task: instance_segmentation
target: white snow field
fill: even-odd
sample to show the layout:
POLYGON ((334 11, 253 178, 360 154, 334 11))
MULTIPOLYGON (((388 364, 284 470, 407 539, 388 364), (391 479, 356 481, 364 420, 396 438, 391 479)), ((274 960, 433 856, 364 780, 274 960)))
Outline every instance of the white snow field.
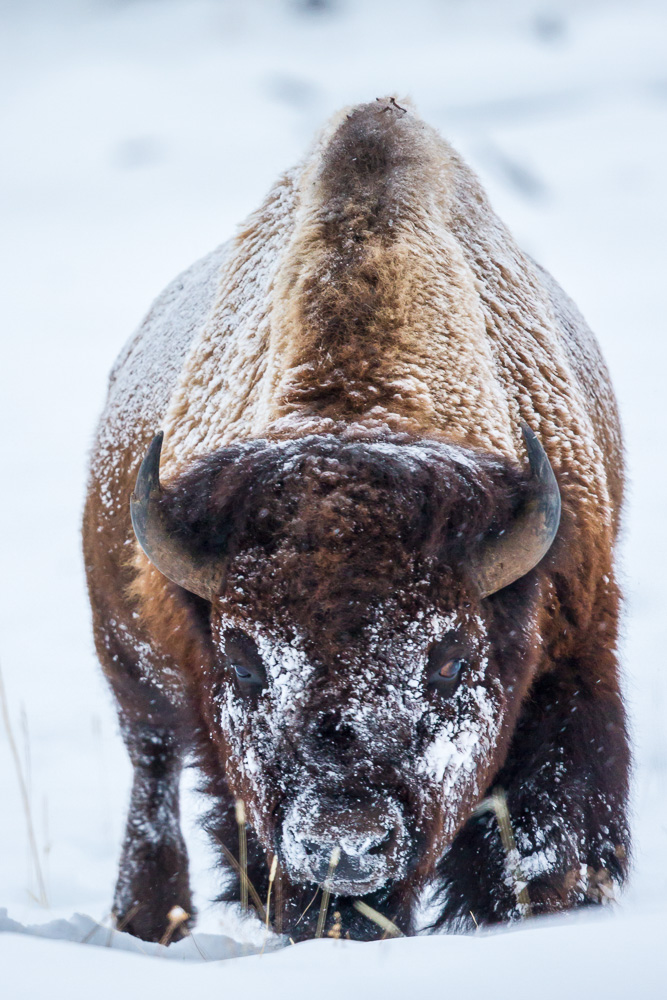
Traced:
POLYGON ((429 997, 473 993, 490 997, 649 998, 667 996, 667 617, 665 610, 667 459, 665 440, 667 345, 665 294, 667 287, 667 3, 660 0, 302 0, 1 0, 0 7, 2 351, 0 357, 0 426, 2 430, 0 657, 9 714, 27 784, 47 899, 40 901, 16 771, 5 731, 0 727, 0 907, 0 994, 1 998, 178 998, 190 991, 249 997, 401 997, 420 990, 429 997), (622 565, 628 604, 622 651, 635 746, 633 878, 620 902, 599 912, 537 921, 478 935, 425 937, 365 944, 323 940, 277 949, 258 923, 209 901, 218 890, 213 858, 196 824, 197 798, 187 793, 186 820, 200 920, 193 940, 171 947, 149 946, 111 930, 108 916, 131 776, 112 706, 94 657, 79 541, 87 453, 113 358, 165 283, 224 239, 260 200, 279 171, 299 158, 314 131, 336 107, 390 93, 412 96, 423 117, 440 128, 479 172, 496 208, 528 251, 550 270, 576 300, 599 337, 615 381, 626 433, 630 480, 622 565))

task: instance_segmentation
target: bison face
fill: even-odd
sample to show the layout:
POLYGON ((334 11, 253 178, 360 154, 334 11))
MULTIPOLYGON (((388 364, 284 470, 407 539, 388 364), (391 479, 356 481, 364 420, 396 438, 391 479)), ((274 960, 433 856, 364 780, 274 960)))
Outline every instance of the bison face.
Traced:
POLYGON ((537 496, 535 479, 496 456, 476 454, 438 442, 401 438, 367 441, 322 437, 275 443, 256 442, 211 456, 160 494, 161 531, 178 553, 190 552, 189 567, 210 590, 210 632, 214 653, 198 687, 208 730, 233 792, 242 799, 266 853, 278 855, 294 883, 329 881, 337 895, 362 895, 399 883, 411 869, 426 875, 490 784, 501 763, 534 667, 534 574, 486 598, 480 584, 494 573, 480 553, 488 544, 504 546, 520 514, 537 496))
POLYGON ((446 610, 429 602, 425 581, 412 577, 412 594, 358 607, 356 627, 335 631, 329 622, 315 622, 317 605, 313 604, 309 621, 288 621, 287 612, 269 624, 227 611, 216 614, 214 630, 220 678, 211 691, 212 731, 218 733, 236 789, 250 807, 255 826, 268 850, 278 853, 294 882, 321 882, 328 876, 335 892, 359 896, 400 880, 422 858, 439 854, 480 797, 498 763, 498 751, 514 685, 491 652, 487 623, 471 606, 446 610))

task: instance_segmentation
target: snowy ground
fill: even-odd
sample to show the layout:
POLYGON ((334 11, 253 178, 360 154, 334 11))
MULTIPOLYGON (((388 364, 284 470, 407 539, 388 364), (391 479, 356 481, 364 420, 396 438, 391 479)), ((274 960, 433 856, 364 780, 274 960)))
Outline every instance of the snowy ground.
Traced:
POLYGON ((539 996, 665 996, 667 909, 667 684, 663 652, 667 638, 663 580, 667 554, 664 422, 667 120, 667 4, 658 0, 333 0, 326 8, 283 0, 22 0, 0 2, 0 78, 3 154, 0 164, 2 304, 0 419, 2 434, 0 658, 12 720, 29 781, 37 841, 46 873, 48 908, 39 907, 17 782, 4 732, 0 732, 0 907, 0 930, 67 920, 43 931, 50 936, 134 948, 137 954, 0 933, 0 991, 3 997, 69 996, 179 996, 193 984, 254 996, 332 996, 347 988, 370 997, 469 987, 494 997, 514 996, 539 980, 539 996), (179 270, 223 240, 263 195, 278 171, 297 159, 315 129, 337 106, 387 93, 411 94, 424 117, 442 129, 480 173, 495 205, 526 249, 549 268, 578 302, 600 338, 614 378, 625 423, 631 479, 623 564, 629 602, 623 653, 636 743, 634 880, 615 914, 535 924, 499 934, 353 945, 326 940, 249 958, 263 944, 262 928, 243 925, 235 913, 207 904, 216 887, 206 846, 195 829, 197 802, 190 796, 187 817, 201 919, 197 939, 206 958, 229 957, 224 965, 176 964, 147 956, 121 936, 100 932, 78 911, 104 923, 110 903, 130 777, 111 703, 94 662, 78 539, 86 456, 112 359, 155 295, 179 270))

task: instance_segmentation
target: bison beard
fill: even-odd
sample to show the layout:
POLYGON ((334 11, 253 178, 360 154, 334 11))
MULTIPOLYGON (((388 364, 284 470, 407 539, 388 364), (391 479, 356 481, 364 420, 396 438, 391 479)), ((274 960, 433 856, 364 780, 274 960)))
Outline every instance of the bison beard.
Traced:
MULTIPOLYGON (((392 104, 357 110, 331 139, 325 171, 350 169, 350 143, 369 143, 348 191, 343 183, 322 226, 328 241, 338 240, 337 212, 358 236, 338 255, 330 283, 306 282, 304 316, 327 341, 327 352, 304 336, 296 370, 303 383, 307 353, 318 359, 310 385, 286 380, 310 416, 303 424, 286 425, 284 412, 263 434, 241 435, 186 462, 159 482, 160 437, 148 449, 132 500, 132 522, 145 554, 133 550, 128 500, 152 426, 123 452, 113 404, 100 435, 84 524, 84 543, 98 654, 116 696, 135 778, 114 906, 117 921, 142 938, 161 940, 175 904, 192 914, 186 851, 179 825, 178 785, 183 759, 190 753, 212 803, 205 825, 224 855, 227 878, 222 900, 238 900, 236 800, 245 805, 249 879, 261 902, 267 898, 272 860, 278 859, 269 920, 295 940, 314 936, 320 903, 311 904, 317 885, 328 879, 342 934, 364 940, 382 933, 353 907, 358 896, 408 933, 415 930, 420 901, 428 894, 437 927, 459 929, 605 901, 625 875, 629 845, 626 823, 628 752, 615 655, 619 598, 614 582, 609 523, 618 521, 620 470, 607 477, 616 505, 610 514, 586 503, 586 482, 565 446, 556 463, 563 514, 557 536, 559 496, 548 459, 534 434, 524 427, 528 465, 479 445, 474 431, 452 438, 421 415, 419 397, 408 401, 411 416, 403 428, 365 416, 363 395, 374 403, 389 391, 369 338, 355 341, 362 326, 381 314, 380 271, 359 286, 353 273, 376 227, 382 247, 396 239, 395 172, 409 169, 409 158, 394 156, 399 128, 411 129, 409 112, 391 124, 392 104), (509 862, 494 815, 475 808, 496 787, 505 792, 518 854, 509 862), (369 220, 351 211, 369 186, 376 194, 369 220), (321 367, 337 357, 334 376, 321 367)), ((602 434, 614 464, 613 417, 602 434)))

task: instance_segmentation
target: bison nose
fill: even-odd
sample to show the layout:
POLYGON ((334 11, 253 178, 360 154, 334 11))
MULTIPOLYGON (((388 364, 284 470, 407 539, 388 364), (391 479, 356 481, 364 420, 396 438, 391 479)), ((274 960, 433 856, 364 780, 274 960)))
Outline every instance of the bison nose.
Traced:
POLYGON ((362 895, 380 888, 403 873, 406 837, 401 810, 392 800, 369 805, 333 803, 310 796, 300 796, 287 811, 282 828, 281 854, 293 879, 321 884, 326 882, 333 893, 340 895, 362 895))
POLYGON ((329 835, 322 840, 304 840, 303 847, 313 880, 321 883, 327 880, 333 885, 343 883, 362 883, 367 881, 373 869, 378 867, 373 858, 381 859, 390 845, 395 831, 382 830, 365 836, 355 837, 341 836, 339 843, 334 843, 329 835))

